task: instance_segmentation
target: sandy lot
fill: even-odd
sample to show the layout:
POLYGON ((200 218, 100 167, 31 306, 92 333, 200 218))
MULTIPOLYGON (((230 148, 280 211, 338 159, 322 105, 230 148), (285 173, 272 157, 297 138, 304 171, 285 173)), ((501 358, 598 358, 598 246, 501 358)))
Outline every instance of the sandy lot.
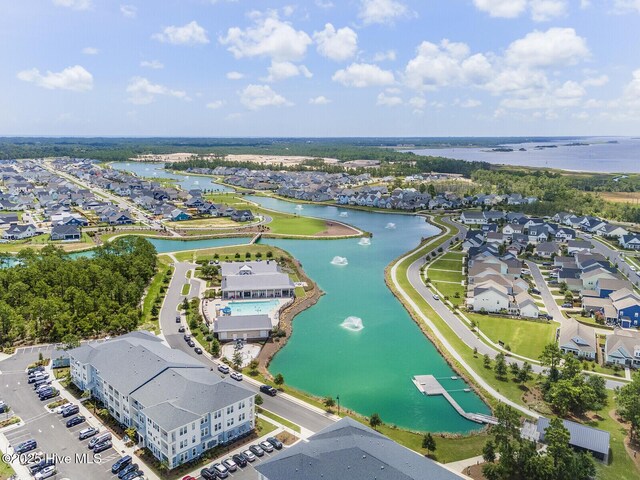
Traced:
POLYGON ((190 153, 174 153, 172 154, 151 154, 139 155, 136 157, 130 159, 131 161, 152 162, 180 162, 189 160, 197 155, 190 153))
MULTIPOLYGON (((294 166, 299 164, 306 160, 313 159, 313 157, 297 156, 258 155, 250 154, 235 154, 233 155, 227 155, 226 159, 231 161, 252 162, 270 165, 275 165, 282 164, 288 166, 294 166)), ((334 158, 324 158, 324 162, 327 164, 334 164, 338 163, 338 160, 334 158)))
POLYGON ((610 202, 623 203, 627 203, 640 204, 640 192, 600 192, 599 195, 605 200, 610 202))

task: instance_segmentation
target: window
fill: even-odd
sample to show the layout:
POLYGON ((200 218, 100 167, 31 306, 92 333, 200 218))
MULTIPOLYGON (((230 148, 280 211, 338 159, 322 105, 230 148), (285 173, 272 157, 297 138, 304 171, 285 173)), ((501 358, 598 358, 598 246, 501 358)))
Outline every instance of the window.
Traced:
POLYGON ((191 443, 194 444, 196 443, 196 436, 194 435, 193 434, 191 443))

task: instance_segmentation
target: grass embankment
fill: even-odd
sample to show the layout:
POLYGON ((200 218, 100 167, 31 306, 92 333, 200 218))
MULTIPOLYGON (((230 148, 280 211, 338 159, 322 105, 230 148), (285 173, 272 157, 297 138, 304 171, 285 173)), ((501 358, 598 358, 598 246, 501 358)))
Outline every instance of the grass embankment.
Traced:
POLYGON ((328 226, 324 219, 312 218, 303 216, 296 214, 291 214, 265 209, 245 200, 236 194, 230 193, 218 193, 204 196, 209 200, 215 203, 222 203, 237 209, 249 209, 255 214, 265 217, 269 217, 273 220, 266 225, 270 233, 282 235, 315 235, 327 230, 328 226))
POLYGON ((148 288, 142 304, 143 309, 142 316, 142 320, 139 329, 150 330, 157 334, 159 333, 158 316, 164 295, 171 276, 170 273, 169 259, 165 256, 159 256, 158 269, 151 281, 148 288), (154 310, 154 304, 156 307, 154 310))
POLYGON ((256 429, 259 436, 263 436, 275 431, 278 427, 270 422, 261 418, 256 418, 256 429))
POLYGON ((506 348, 508 346, 512 352, 530 358, 537 360, 545 346, 555 340, 555 333, 560 324, 554 322, 548 323, 545 321, 536 321, 470 313, 466 313, 465 316, 476 323, 482 332, 486 335, 495 343, 503 342, 506 348))
POLYGON ((426 276, 435 288, 444 296, 456 306, 464 304, 466 295, 466 288, 463 284, 464 276, 462 272, 464 256, 462 252, 447 252, 428 265, 426 271, 426 276))

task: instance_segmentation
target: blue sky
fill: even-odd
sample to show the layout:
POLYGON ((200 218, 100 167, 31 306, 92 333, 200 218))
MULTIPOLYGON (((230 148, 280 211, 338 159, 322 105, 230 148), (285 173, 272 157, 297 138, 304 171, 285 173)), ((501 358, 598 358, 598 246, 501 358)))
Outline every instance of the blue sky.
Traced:
POLYGON ((640 135, 640 0, 309 0, 301 1, 253 0, 0 0, 0 135, 253 136, 449 136, 564 135, 640 135))

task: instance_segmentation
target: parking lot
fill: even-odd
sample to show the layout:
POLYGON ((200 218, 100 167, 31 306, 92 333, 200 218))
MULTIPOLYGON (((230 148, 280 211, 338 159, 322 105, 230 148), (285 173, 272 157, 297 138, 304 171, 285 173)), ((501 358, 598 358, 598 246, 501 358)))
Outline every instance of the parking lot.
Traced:
POLYGON ((0 398, 5 401, 22 420, 25 424, 17 428, 5 431, 4 435, 12 446, 29 439, 36 439, 38 446, 35 451, 41 451, 48 455, 56 455, 57 475, 51 478, 58 479, 68 478, 73 479, 87 478, 103 480, 116 478, 110 472, 111 465, 120 455, 112 448, 103 452, 94 458, 92 451, 86 447, 90 439, 78 441, 78 431, 90 426, 103 428, 95 418, 89 417, 86 422, 70 428, 66 428, 66 420, 62 416, 48 411, 46 405, 56 400, 56 398, 41 402, 28 380, 25 370, 29 364, 38 360, 38 355, 41 351, 45 358, 51 355, 54 346, 20 348, 16 354, 0 363, 0 398))

